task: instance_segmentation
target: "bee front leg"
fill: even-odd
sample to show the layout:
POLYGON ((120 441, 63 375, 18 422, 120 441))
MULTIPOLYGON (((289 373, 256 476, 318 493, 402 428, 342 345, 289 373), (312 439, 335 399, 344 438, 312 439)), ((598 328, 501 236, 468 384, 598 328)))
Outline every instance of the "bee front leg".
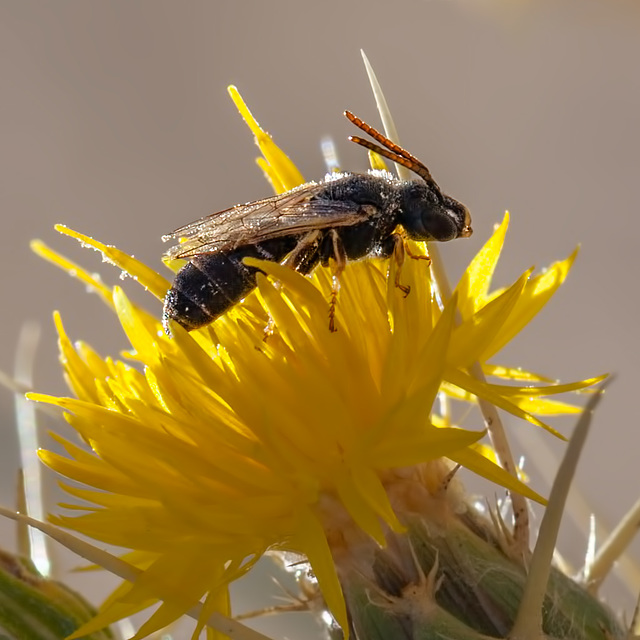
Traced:
POLYGON ((335 312, 337 303, 337 299, 340 287, 340 276, 347 264, 347 256, 341 239, 338 233, 335 229, 330 229, 329 234, 331 239, 333 263, 331 263, 332 277, 332 287, 329 311, 329 330, 334 333, 337 329, 335 325, 335 312))
POLYGON ((429 255, 413 253, 410 249, 409 245, 405 238, 404 244, 404 248, 407 255, 411 258, 417 260, 426 260, 430 265, 431 259, 429 255))
POLYGON ((404 238, 401 234, 393 233, 390 237, 393 242, 393 260, 395 260, 397 266, 394 283, 397 288, 403 293, 405 297, 409 294, 411 289, 410 286, 400 284, 401 273, 405 257, 405 252, 413 257, 409 252, 406 246, 404 238))

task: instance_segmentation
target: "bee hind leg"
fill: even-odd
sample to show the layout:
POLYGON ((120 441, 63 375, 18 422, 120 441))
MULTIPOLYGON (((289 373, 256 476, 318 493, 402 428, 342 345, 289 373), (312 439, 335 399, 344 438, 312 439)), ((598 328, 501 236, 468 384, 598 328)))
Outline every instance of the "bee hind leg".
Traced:
MULTIPOLYGON (((315 266, 314 255, 317 251, 320 237, 320 231, 314 230, 301 237, 292 251, 287 256, 282 264, 296 271, 306 274, 315 266)), ((264 329, 263 341, 266 342, 273 335, 275 328, 275 322, 270 316, 268 322, 264 329)), ((274 285, 280 287, 279 282, 274 285)))
POLYGON ((316 263, 314 256, 317 252, 318 246, 320 241, 321 233, 319 230, 312 230, 303 236, 298 242, 292 252, 288 255, 283 264, 288 267, 305 274, 312 270, 316 263))

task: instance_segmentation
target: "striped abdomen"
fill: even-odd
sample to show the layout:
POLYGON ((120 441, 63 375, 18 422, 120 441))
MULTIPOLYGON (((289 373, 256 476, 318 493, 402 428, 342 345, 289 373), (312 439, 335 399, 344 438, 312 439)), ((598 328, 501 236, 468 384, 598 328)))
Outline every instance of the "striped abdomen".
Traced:
POLYGON ((242 260, 247 257, 251 257, 279 262, 294 249, 297 243, 297 236, 269 240, 260 244, 245 246, 226 253, 212 253, 196 255, 177 273, 171 289, 167 293, 164 301, 163 322, 165 329, 169 334, 169 320, 175 321, 189 331, 208 324, 242 299, 255 288, 258 269, 243 264, 242 260))

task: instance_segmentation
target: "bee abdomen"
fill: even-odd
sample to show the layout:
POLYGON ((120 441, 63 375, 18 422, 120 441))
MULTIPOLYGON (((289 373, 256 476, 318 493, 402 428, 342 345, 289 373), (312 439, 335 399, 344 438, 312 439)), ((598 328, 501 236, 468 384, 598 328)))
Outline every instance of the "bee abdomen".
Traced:
POLYGON ((169 334, 169 321, 173 320, 189 331, 205 326, 236 304, 255 288, 257 268, 247 266, 242 262, 245 257, 252 257, 274 261, 280 261, 297 244, 295 239, 283 238, 256 245, 246 246, 227 253, 200 254, 196 256, 178 272, 171 288, 166 294, 163 311, 163 323, 165 330, 169 334))

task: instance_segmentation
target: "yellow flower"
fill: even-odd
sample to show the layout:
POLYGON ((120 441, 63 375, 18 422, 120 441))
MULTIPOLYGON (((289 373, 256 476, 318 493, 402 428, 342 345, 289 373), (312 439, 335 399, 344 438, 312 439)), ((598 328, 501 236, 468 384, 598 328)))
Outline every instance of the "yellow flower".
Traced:
MULTIPOLYGON (((415 498, 414 486, 433 494, 443 487, 454 461, 509 489, 541 502, 541 497, 473 448, 485 432, 456 428, 431 412, 435 396, 442 390, 465 402, 482 396, 512 414, 549 429, 531 410, 544 414, 575 411, 572 406, 549 400, 545 396, 586 387, 597 379, 566 385, 524 386, 480 383, 468 374, 468 367, 480 360, 488 374, 529 383, 542 377, 485 363, 532 318, 563 281, 573 258, 555 264, 544 274, 531 279, 528 271, 503 291, 487 293, 506 229, 506 219, 466 271, 452 299, 441 309, 425 261, 407 260, 401 280, 412 289, 406 299, 394 285, 394 265, 372 259, 349 264, 341 279, 336 333, 329 332, 327 316, 332 277, 322 267, 306 278, 279 264, 250 260, 267 275, 258 275, 258 290, 210 326, 190 333, 175 324, 172 339, 163 333, 158 316, 134 305, 119 286, 111 288, 37 241, 33 249, 91 286, 115 312, 132 346, 120 359, 103 358, 84 343, 72 344, 56 314, 62 363, 74 397, 60 398, 31 393, 32 399, 57 405, 90 450, 57 436, 67 455, 43 451, 40 456, 53 470, 89 488, 64 485, 69 493, 85 502, 81 515, 55 516, 54 522, 101 541, 131 550, 123 557, 142 571, 134 584, 124 583, 102 608, 96 619, 71 637, 79 637, 161 600, 162 604, 137 633, 140 638, 176 619, 204 596, 203 624, 211 610, 228 611, 228 584, 245 574, 268 549, 293 551, 307 557, 331 612, 346 630, 347 614, 340 584, 351 531, 384 545, 388 532, 402 532, 404 511, 415 498), (266 337, 264 328, 272 321, 273 331, 266 337)), ((253 118, 235 90, 231 93, 256 136, 265 159, 260 163, 276 190, 290 189, 303 178, 253 118)), ((60 226, 59 230, 96 249, 161 300, 171 283, 127 254, 60 226)), ((413 252, 426 252, 424 245, 413 245, 413 252)))

